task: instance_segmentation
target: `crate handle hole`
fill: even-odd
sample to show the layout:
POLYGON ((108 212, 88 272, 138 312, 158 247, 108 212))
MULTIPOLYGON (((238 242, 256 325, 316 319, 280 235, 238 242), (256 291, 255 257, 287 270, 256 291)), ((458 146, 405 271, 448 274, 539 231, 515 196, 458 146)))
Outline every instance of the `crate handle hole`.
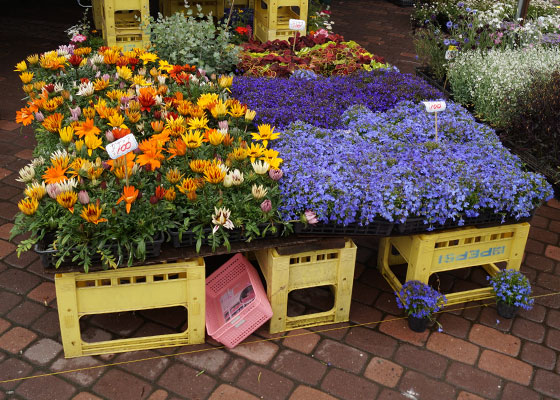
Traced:
POLYGON ((147 280, 146 276, 136 276, 138 277, 134 277, 134 282, 137 283, 146 283, 147 281, 147 280))
POLYGON ((153 278, 154 283, 156 281, 164 281, 165 279, 165 275, 154 275, 153 278))

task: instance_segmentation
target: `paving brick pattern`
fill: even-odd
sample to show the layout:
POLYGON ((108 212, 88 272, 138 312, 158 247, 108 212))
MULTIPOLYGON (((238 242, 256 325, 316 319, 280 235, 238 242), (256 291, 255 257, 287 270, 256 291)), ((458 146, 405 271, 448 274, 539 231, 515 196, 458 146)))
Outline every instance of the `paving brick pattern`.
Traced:
MULTIPOLYGON (((139 399, 160 400, 191 399, 258 399, 325 400, 340 399, 535 400, 560 399, 560 276, 560 202, 555 198, 538 209, 533 219, 522 270, 530 279, 537 297, 533 310, 520 312, 514 320, 499 318, 493 304, 468 303, 465 308, 455 306, 437 317, 444 331, 438 332, 436 324, 421 334, 410 331, 395 303, 392 291, 376 269, 377 241, 369 238, 355 238, 359 246, 350 322, 298 330, 287 334, 268 334, 266 325, 250 337, 250 341, 269 340, 226 350, 210 339, 203 345, 69 359, 63 358, 53 276, 44 272, 37 256, 32 251, 17 258, 14 249, 20 239, 8 241, 22 187, 15 179, 18 171, 32 156, 33 132, 14 123, 15 111, 22 106, 20 82, 12 67, 28 54, 51 49, 65 40, 64 29, 81 18, 81 10, 74 1, 52 0, 50 9, 27 7, 0 16, 0 31, 4 40, 0 42, 0 89, 4 95, 0 107, 0 245, 0 382, 0 399, 74 399, 139 399), (6 381, 35 375, 74 370, 74 372, 34 379, 6 381), (116 365, 90 369, 111 363, 116 365)), ((332 0, 333 17, 337 32, 382 56, 405 72, 412 72, 417 64, 408 23, 411 10, 380 0, 332 0)), ((98 341, 125 336, 170 333, 185 323, 183 312, 171 311, 100 316, 82 321, 84 341, 98 341)), ((441 285, 450 290, 484 284, 484 273, 466 270, 441 275, 441 285)))

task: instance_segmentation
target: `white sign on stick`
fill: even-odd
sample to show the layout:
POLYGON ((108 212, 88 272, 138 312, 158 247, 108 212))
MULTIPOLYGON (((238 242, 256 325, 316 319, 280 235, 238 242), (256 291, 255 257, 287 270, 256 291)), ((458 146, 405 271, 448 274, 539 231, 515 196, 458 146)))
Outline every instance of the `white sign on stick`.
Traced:
POLYGON ((422 103, 426 106, 426 111, 431 113, 444 111, 446 108, 446 102, 444 101, 425 101, 422 103))
POLYGON ((131 133, 107 145, 106 149, 111 159, 116 159, 138 148, 138 144, 133 134, 131 133))
POLYGON ((291 19, 289 19, 289 29, 298 31, 306 29, 305 28, 306 24, 305 20, 291 19))

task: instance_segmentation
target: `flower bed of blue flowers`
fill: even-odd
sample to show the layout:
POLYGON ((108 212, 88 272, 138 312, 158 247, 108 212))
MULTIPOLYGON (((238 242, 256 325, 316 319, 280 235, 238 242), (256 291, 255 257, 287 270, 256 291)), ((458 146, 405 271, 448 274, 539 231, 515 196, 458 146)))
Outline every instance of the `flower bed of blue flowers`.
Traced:
POLYGON ((476 121, 465 109, 455 103, 448 103, 448 109, 439 115, 439 138, 435 140, 434 116, 426 113, 423 105, 408 101, 403 101, 387 111, 374 112, 363 106, 350 107, 340 118, 342 129, 327 129, 300 122, 293 123, 284 130, 278 149, 284 157, 284 176, 280 186, 283 198, 281 211, 286 219, 296 218, 303 210, 312 209, 321 222, 347 225, 352 223, 371 224, 378 218, 401 223, 412 217, 422 217, 428 231, 436 224, 443 224, 450 220, 462 222, 483 212, 500 213, 503 219, 507 217, 519 218, 528 216, 543 201, 552 197, 552 188, 540 175, 524 171, 521 162, 504 147, 492 129, 476 121))

